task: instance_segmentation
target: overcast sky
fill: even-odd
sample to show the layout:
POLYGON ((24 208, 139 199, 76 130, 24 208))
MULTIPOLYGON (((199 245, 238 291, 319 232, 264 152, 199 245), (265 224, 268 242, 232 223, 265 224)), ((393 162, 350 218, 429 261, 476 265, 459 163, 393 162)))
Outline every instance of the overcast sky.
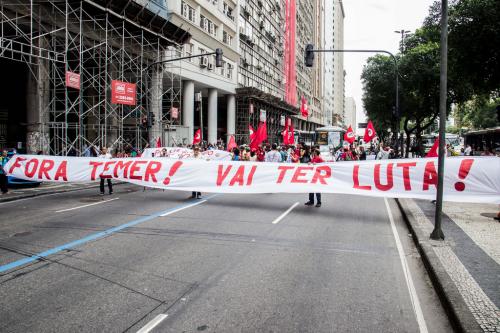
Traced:
MULTIPOLYGON (((343 0, 345 12, 344 29, 344 49, 381 49, 396 53, 399 47, 400 36, 393 31, 403 29, 413 31, 421 26, 430 6, 435 0, 343 0)), ((365 118, 362 102, 362 85, 360 77, 364 65, 370 54, 344 53, 344 64, 347 75, 345 91, 346 97, 351 96, 355 99, 357 110, 357 122, 362 122, 365 118)))

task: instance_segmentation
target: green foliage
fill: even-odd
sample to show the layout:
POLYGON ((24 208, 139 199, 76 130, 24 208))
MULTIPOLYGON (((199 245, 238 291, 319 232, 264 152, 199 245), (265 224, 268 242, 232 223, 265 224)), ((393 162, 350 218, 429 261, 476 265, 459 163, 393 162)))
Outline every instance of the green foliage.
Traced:
POLYGON ((481 129, 493 127, 500 126, 500 124, 497 119, 497 113, 496 108, 500 103, 500 99, 493 99, 491 100, 486 97, 482 96, 475 96, 472 100, 467 102, 462 105, 463 115, 462 115, 464 124, 467 124, 474 129, 481 129))
POLYGON ((382 55, 376 55, 369 58, 367 63, 364 67, 361 77, 363 81, 364 85, 363 103, 370 119, 373 122, 378 134, 382 137, 386 137, 389 129, 393 123, 393 118, 392 111, 395 104, 395 82, 394 65, 393 61, 390 57, 382 55))
MULTIPOLYGON (((449 34, 448 38, 449 54, 449 84, 454 102, 463 102, 471 98, 475 95, 487 95, 500 92, 500 67, 499 63, 500 57, 500 2, 496 0, 454 0, 449 6, 449 34)), ((440 21, 440 2, 436 2, 430 9, 429 15, 424 22, 424 30, 437 41, 439 41, 440 21)))

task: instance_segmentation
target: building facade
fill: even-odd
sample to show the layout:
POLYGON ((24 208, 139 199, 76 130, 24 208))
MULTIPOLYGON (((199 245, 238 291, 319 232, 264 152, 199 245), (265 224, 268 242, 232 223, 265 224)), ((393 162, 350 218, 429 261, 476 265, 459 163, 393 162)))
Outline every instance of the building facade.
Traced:
MULTIPOLYGON (((235 134, 236 116, 236 101, 235 96, 237 85, 237 67, 239 60, 239 37, 237 33, 238 19, 238 6, 234 0, 180 0, 167 0, 170 16, 170 22, 189 31, 191 38, 182 48, 178 55, 187 56, 214 52, 219 47, 223 52, 223 60, 222 67, 216 68, 214 55, 180 61, 178 73, 182 80, 182 101, 181 106, 182 124, 187 130, 187 143, 191 143, 194 131, 201 128, 203 139, 211 143, 215 143, 219 140, 225 141, 228 134, 235 134), (195 102, 195 93, 199 96, 195 102)), ((176 71, 175 67, 172 71, 176 71)))
MULTIPOLYGON (((338 52, 340 53, 334 53, 333 60, 333 80, 334 84, 333 97, 333 105, 332 124, 347 124, 344 118, 345 100, 345 76, 346 74, 344 68, 344 53, 338 52)), ((344 49, 344 22, 345 14, 343 5, 341 0, 337 1, 332 1, 334 9, 333 18, 334 22, 333 23, 334 27, 333 34, 333 45, 334 49, 344 49)))
MULTIPOLYGON (((101 0, 85 1, 43 1, 31 2, 18 0, 0 2, 0 69, 5 77, 17 78, 1 84, 2 93, 16 98, 4 98, 0 103, 0 144, 5 148, 14 148, 31 153, 41 151, 46 154, 61 155, 82 155, 88 147, 108 146, 118 150, 135 147, 142 147, 149 142, 151 132, 141 124, 149 109, 155 107, 156 96, 164 96, 165 90, 155 91, 155 66, 149 67, 164 56, 169 49, 178 47, 190 39, 190 33, 169 21, 168 8, 165 2, 140 0, 119 3, 101 0), (130 88, 134 90, 134 103, 125 104, 113 102, 111 85, 118 80, 121 88, 124 82, 131 84, 130 88)), ((159 107, 155 121, 166 126, 170 123, 170 114, 159 107)))
POLYGON ((262 114, 266 118, 269 141, 280 142, 285 119, 291 119, 295 129, 308 131, 330 122, 330 113, 341 112, 336 95, 340 86, 334 74, 343 71, 340 64, 317 53, 313 69, 304 66, 304 48, 309 43, 322 47, 342 34, 334 29, 335 36, 331 38, 325 0, 164 0, 107 1, 103 0, 28 2, 20 0, 0 2, 0 68, 6 77, 20 78, 13 81, 3 80, 0 87, 6 95, 18 96, 14 100, 27 100, 24 106, 7 99, 0 101, 0 147, 16 147, 31 153, 41 151, 54 155, 83 154, 86 148, 106 146, 116 151, 132 148, 140 149, 160 139, 164 145, 191 144, 196 129, 202 129, 203 140, 214 143, 235 133, 238 143, 248 143, 249 125, 257 127, 262 114), (121 104, 113 100, 111 85, 119 81, 135 87, 134 104, 121 104), (209 55, 179 61, 174 58, 212 53, 219 48, 223 50, 223 67, 215 67, 215 56, 209 55), (308 100, 309 117, 303 118, 299 112, 302 95, 308 100), (76 86, 67 85, 67 75, 79 79, 76 86), (143 126, 151 114, 154 120, 151 127, 143 126), (329 80, 325 68, 332 64, 333 72, 329 80))
POLYGON ((356 105, 355 101, 353 97, 346 97, 345 99, 345 103, 344 122, 345 126, 352 126, 353 130, 356 130, 357 126, 356 109, 356 105))

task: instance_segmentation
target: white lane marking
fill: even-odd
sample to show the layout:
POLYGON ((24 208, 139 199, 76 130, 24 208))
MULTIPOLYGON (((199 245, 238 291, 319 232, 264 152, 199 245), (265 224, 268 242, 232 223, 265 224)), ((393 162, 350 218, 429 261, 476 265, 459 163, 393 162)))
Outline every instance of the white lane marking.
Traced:
POLYGON ((298 202, 296 202, 288 209, 282 214, 272 222, 272 224, 276 224, 278 223, 288 214, 300 203, 298 202))
POLYGON ((204 200, 198 201, 192 204, 184 206, 174 210, 168 212, 160 215, 160 216, 164 217, 183 210, 194 206, 199 205, 207 201, 205 198, 204 200))
POLYGON ((154 328, 162 321, 169 316, 166 314, 159 314, 153 319, 138 331, 136 332, 139 333, 147 333, 151 331, 154 328))
POLYGON ((410 296, 414 312, 415 312, 417 322, 421 333, 427 333, 428 331, 421 307, 411 274, 403 249, 398 232, 395 225, 392 213, 387 198, 384 198, 385 203, 389 218, 391 226, 392 231, 394 236, 402 267, 406 281, 410 296))
POLYGON ((84 205, 71 208, 60 210, 56 211, 56 213, 59 213, 74 210, 87 207, 104 203, 109 202, 120 199, 118 198, 114 198, 112 199, 106 200, 93 203, 84 205))

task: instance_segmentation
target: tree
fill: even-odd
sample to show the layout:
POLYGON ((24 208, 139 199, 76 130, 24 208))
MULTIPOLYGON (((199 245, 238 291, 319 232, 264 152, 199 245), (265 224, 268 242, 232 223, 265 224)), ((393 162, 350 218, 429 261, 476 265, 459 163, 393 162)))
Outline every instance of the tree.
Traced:
POLYGON ((481 129, 493 127, 500 125, 500 123, 497 118, 497 107, 500 103, 500 99, 490 99, 486 96, 475 96, 470 102, 464 103, 463 108, 463 118, 464 122, 470 124, 471 127, 475 129, 481 129))
MULTIPOLYGON (((406 144, 406 156, 410 147, 410 137, 413 133, 417 138, 418 145, 421 149, 421 133, 432 124, 436 118, 439 111, 439 44, 430 40, 426 31, 417 31, 406 43, 406 51, 403 56, 399 56, 400 96, 400 113, 407 139, 406 144)), ((394 66, 392 60, 385 56, 378 55, 368 59, 361 76, 364 86, 363 103, 368 116, 373 122, 378 132, 388 128, 395 123, 391 111, 394 101, 394 66)))
POLYGON ((369 58, 363 69, 361 77, 364 87, 364 93, 362 99, 365 109, 369 118, 373 123, 379 136, 383 140, 388 137, 389 132, 388 129, 395 126, 393 114, 393 110, 395 105, 395 82, 394 65, 393 61, 390 57, 382 55, 376 55, 369 58))
POLYGON ((400 61, 401 84, 402 96, 401 107, 404 118, 403 128, 406 134, 406 157, 410 148, 412 133, 416 136, 418 150, 422 155, 423 151, 421 136, 424 130, 433 124, 439 112, 440 57, 439 44, 433 41, 429 36, 429 32, 425 30, 421 29, 416 31, 414 35, 409 38, 408 43, 413 46, 407 49, 400 61))
MULTIPOLYGON (((449 86, 453 93, 452 96, 455 102, 464 102, 476 95, 489 95, 500 92, 500 47, 500 19, 500 2, 496 0, 454 0, 449 7, 449 86)), ((440 17, 440 4, 438 0, 430 9, 428 17, 424 21, 424 29, 435 41, 439 41, 440 17)))

